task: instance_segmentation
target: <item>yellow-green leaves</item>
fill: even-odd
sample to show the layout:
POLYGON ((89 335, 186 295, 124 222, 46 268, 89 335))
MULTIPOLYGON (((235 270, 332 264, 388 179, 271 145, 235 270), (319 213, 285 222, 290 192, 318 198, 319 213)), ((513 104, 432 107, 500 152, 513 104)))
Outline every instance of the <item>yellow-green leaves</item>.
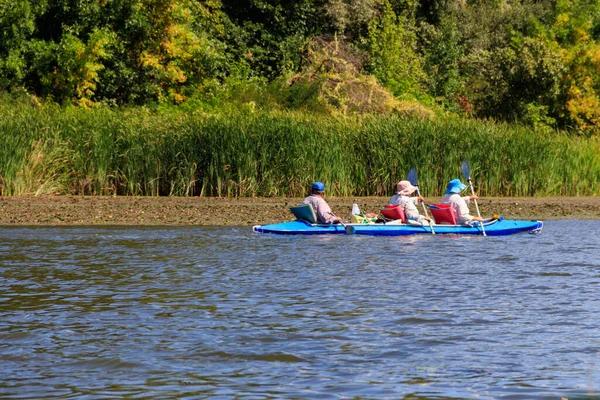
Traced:
POLYGON ((383 7, 381 18, 372 20, 369 26, 369 37, 370 71, 379 81, 396 95, 402 98, 414 98, 422 93, 422 85, 425 80, 425 75, 422 68, 422 60, 416 49, 416 37, 414 31, 410 30, 411 24, 407 22, 404 16, 397 17, 388 0, 383 7))
POLYGON ((98 72, 104 68, 103 60, 110 56, 107 48, 116 37, 111 31, 95 29, 85 43, 71 33, 65 34, 56 49, 56 66, 48 75, 48 80, 55 90, 63 94, 66 98, 70 98, 74 103, 84 106, 90 106, 94 104, 92 99, 98 83, 98 72))

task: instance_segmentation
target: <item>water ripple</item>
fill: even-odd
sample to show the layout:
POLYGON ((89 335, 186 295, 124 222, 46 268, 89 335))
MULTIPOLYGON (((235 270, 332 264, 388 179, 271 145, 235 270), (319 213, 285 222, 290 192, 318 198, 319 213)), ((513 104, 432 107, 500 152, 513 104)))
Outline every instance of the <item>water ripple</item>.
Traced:
POLYGON ((597 327, 600 246, 591 232, 599 230, 598 221, 570 221, 549 221, 542 235, 519 235, 497 238, 442 236, 372 238, 359 236, 299 237, 254 234, 247 227, 167 228, 90 227, 52 228, 4 228, 0 235, 0 398, 316 398, 448 398, 509 399, 590 398, 598 395, 600 338, 597 327))

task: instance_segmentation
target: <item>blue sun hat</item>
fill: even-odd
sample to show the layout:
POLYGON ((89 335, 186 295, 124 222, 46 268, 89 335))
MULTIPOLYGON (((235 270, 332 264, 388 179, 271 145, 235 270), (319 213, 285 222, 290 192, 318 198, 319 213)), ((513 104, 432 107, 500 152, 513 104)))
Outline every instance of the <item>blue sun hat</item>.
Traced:
POLYGON ((447 188, 445 194, 450 194, 454 193, 458 194, 464 190, 467 186, 460 181, 460 179, 453 179, 448 183, 447 188))
POLYGON ((321 182, 315 182, 312 186, 312 190, 316 190, 321 191, 321 192, 325 190, 325 185, 321 182))

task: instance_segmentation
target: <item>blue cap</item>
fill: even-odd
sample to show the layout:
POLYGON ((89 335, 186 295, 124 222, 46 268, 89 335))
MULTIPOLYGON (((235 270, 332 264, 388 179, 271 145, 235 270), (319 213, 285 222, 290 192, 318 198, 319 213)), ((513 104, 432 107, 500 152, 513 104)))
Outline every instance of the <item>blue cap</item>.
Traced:
POLYGON ((321 182, 315 182, 312 186, 312 190, 324 191, 325 189, 325 187, 323 183, 321 182))
POLYGON ((453 179, 448 183, 447 187, 446 194, 456 193, 457 194, 463 191, 467 186, 464 184, 458 179, 453 179))

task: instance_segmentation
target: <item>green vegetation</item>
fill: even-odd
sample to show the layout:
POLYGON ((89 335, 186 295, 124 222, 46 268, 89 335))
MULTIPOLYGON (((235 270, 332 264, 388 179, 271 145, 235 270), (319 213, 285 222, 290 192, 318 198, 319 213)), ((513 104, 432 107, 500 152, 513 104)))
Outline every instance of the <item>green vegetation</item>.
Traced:
POLYGON ((0 194, 53 193, 156 195, 254 196, 302 195, 311 180, 325 180, 337 195, 388 195, 410 167, 418 167, 425 194, 440 194, 446 181, 458 175, 457 167, 465 157, 472 163, 481 195, 598 195, 600 117, 600 0, 542 0, 438 2, 395 0, 73 0, 0 0, 0 194))
POLYGON ((0 0, 0 92, 25 91, 42 99, 89 108, 98 104, 120 106, 192 103, 203 108, 232 99, 242 87, 256 89, 244 92, 247 101, 260 102, 260 94, 270 90, 276 107, 294 110, 319 109, 325 102, 327 114, 390 113, 397 107, 375 107, 378 97, 365 107, 353 103, 359 99, 370 99, 375 80, 397 101, 415 102, 432 112, 520 123, 537 130, 567 130, 586 137, 600 135, 600 0, 541 0, 440 2, 396 0, 307 0, 283 2, 275 0, 0 0))
POLYGON ((443 121, 392 116, 334 117, 316 117, 306 113, 234 111, 226 113, 182 112, 173 106, 157 112, 138 107, 130 110, 117 110, 106 107, 63 109, 55 105, 34 104, 22 100, 17 103, 5 101, 0 103, 0 195, 59 193, 107 195, 303 196, 313 179, 327 183, 329 195, 388 195, 411 167, 418 167, 422 192, 428 196, 442 194, 446 181, 460 176, 459 166, 464 157, 469 159, 479 193, 483 195, 600 195, 600 142, 594 138, 575 138, 560 134, 538 133, 505 124, 449 119, 443 121))

